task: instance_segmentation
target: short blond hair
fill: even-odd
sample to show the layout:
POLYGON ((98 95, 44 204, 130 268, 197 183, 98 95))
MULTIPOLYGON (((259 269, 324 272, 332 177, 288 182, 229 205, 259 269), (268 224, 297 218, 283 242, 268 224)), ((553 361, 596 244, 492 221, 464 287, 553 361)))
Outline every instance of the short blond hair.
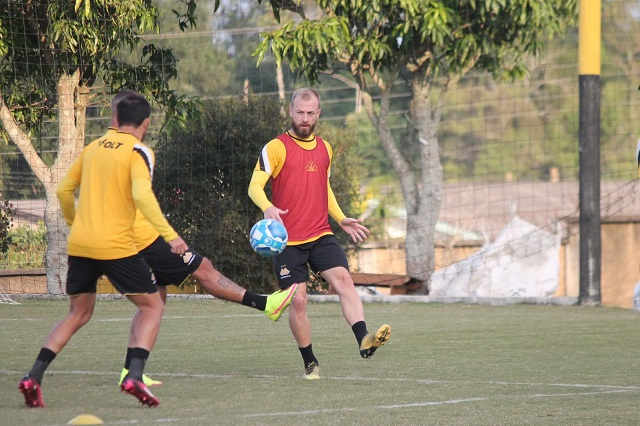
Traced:
POLYGON ((296 99, 299 97, 306 100, 310 98, 311 96, 315 96, 318 101, 318 106, 320 103, 321 98, 319 93, 315 90, 310 88, 301 88, 296 90, 295 90, 292 95, 291 101, 291 105, 293 105, 296 99))

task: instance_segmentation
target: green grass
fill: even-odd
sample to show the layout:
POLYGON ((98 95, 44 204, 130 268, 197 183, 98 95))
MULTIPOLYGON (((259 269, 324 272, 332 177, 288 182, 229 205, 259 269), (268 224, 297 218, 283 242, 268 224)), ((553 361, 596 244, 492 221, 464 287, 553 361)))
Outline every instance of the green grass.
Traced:
POLYGON ((219 301, 203 300, 169 300, 159 339, 145 371, 165 384, 153 389, 162 404, 154 410, 140 406, 135 399, 120 392, 116 384, 122 366, 133 305, 123 300, 98 301, 94 319, 77 334, 50 367, 42 383, 46 409, 27 409, 17 389, 18 380, 28 371, 49 329, 68 312, 66 301, 23 301, 21 305, 0 305, 0 409, 2 425, 63 425, 79 414, 94 414, 108 424, 246 425, 421 424, 489 425, 562 424, 572 425, 637 424, 640 389, 638 313, 619 309, 522 305, 498 307, 428 304, 365 304, 369 329, 387 321, 393 327, 390 341, 369 361, 358 356, 355 340, 336 303, 311 304, 309 312, 314 335, 314 349, 321 365, 321 381, 302 380, 303 363, 289 330, 286 316, 275 324, 254 310, 219 301))

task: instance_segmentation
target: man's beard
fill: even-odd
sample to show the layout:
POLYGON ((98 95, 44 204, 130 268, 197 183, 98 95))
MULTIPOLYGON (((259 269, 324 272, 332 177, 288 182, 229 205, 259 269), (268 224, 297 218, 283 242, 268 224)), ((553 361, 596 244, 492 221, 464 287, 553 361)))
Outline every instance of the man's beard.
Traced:
POLYGON ((306 138, 310 136, 313 132, 316 126, 316 124, 315 123, 307 127, 303 128, 302 129, 299 125, 298 127, 292 120, 291 124, 291 128, 292 128, 295 134, 295 135, 301 138, 306 138))

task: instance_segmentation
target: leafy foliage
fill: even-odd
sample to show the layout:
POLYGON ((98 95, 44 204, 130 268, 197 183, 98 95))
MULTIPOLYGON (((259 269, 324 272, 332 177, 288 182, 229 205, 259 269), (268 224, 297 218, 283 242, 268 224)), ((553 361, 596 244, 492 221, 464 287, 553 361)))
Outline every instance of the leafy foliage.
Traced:
POLYGON ((47 241, 46 230, 43 223, 39 222, 37 228, 33 228, 25 225, 16 227, 9 230, 7 234, 7 250, 2 257, 2 268, 11 269, 36 268, 43 268, 45 265, 44 259, 47 246, 47 241))
MULTIPOLYGON (((57 105, 57 85, 61 74, 71 75, 78 70, 80 77, 79 86, 97 88, 94 97, 104 90, 103 83, 111 87, 107 94, 125 87, 136 89, 167 108, 168 127, 182 126, 185 122, 185 115, 193 114, 194 108, 188 100, 169 90, 169 81, 174 78, 176 61, 171 51, 143 41, 141 34, 158 30, 158 10, 155 2, 148 0, 93 0, 34 2, 7 0, 0 9, 0 50, 3 54, 0 60, 0 92, 18 122, 37 132, 40 121, 55 117, 57 105), (141 43, 146 44, 142 51, 141 64, 130 64, 117 59, 121 51, 134 48, 141 43)), ((182 0, 188 9, 186 14, 176 12, 183 30, 196 24, 190 14, 195 9, 195 1, 182 0)))
POLYGON ((525 0, 507 2, 496 0, 475 2, 452 0, 447 1, 429 0, 381 0, 371 1, 317 0, 317 4, 324 12, 324 16, 314 20, 287 23, 280 29, 265 35, 257 51, 261 61, 269 47, 278 61, 288 60, 292 69, 296 69, 311 82, 317 81, 320 72, 332 69, 335 64, 344 63, 359 83, 366 88, 366 77, 404 67, 415 73, 434 77, 460 74, 473 67, 489 71, 495 76, 521 77, 526 69, 523 60, 525 54, 538 53, 545 38, 562 30, 576 17, 577 1, 571 0, 558 4, 552 1, 532 2, 525 0))

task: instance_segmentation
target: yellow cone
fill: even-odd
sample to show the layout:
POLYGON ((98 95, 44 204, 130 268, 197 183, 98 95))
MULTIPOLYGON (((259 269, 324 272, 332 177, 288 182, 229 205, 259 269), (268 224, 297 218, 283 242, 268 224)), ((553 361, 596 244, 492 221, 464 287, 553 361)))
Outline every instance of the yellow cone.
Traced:
POLYGON ((70 425, 96 425, 103 424, 103 421, 99 418, 91 414, 82 414, 72 419, 67 423, 70 425))

